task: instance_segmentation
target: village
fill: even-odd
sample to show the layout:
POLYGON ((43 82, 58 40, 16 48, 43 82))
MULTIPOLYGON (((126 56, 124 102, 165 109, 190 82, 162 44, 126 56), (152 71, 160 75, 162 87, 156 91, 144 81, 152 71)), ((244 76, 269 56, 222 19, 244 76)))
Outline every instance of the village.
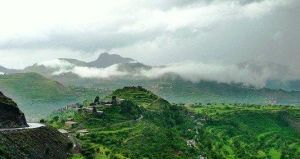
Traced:
MULTIPOLYGON (((125 99, 117 98, 116 96, 112 96, 111 99, 112 100, 104 100, 100 101, 100 97, 98 96, 96 96, 93 102, 87 105, 84 105, 79 103, 68 105, 58 110, 60 112, 66 111, 67 110, 71 110, 88 115, 101 116, 106 108, 112 107, 120 104, 125 99)), ((69 139, 70 138, 72 137, 69 135, 71 129, 76 127, 79 126, 79 123, 73 120, 75 119, 71 118, 67 118, 67 119, 64 123, 64 128, 66 129, 58 129, 59 132, 63 134, 68 135, 69 139)), ((90 132, 86 129, 80 129, 75 132, 71 132, 82 136, 83 136, 89 133, 90 132)))

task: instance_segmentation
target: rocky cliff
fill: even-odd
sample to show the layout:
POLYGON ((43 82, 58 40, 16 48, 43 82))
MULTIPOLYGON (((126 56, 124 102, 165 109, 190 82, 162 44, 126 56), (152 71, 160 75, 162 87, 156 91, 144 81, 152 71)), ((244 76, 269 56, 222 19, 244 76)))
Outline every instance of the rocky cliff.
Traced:
POLYGON ((46 127, 39 127, 41 128, 29 129, 24 129, 12 131, 4 131, 0 132, 0 159, 41 159, 66 159, 71 151, 73 146, 72 144, 66 136, 60 133, 56 130, 52 128, 46 127))
POLYGON ((5 96, 0 92, 0 159, 21 159, 25 158, 32 159, 66 159, 70 153, 72 149, 73 145, 70 141, 67 136, 62 134, 55 129, 43 126, 39 127, 28 127, 24 114, 19 110, 16 103, 9 98, 5 96))
POLYGON ((0 94, 0 128, 13 128, 22 127, 26 127, 28 126, 23 112, 19 110, 19 109, 16 103, 9 98, 3 95, 1 91, 0 94))

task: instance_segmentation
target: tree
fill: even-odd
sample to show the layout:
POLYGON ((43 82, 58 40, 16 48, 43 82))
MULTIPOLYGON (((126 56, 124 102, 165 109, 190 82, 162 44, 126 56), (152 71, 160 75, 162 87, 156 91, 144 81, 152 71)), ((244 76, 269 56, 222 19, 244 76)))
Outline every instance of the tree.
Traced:
POLYGON ((112 96, 111 104, 113 105, 117 105, 117 97, 116 96, 112 96))
POLYGON ((100 100, 99 96, 96 96, 94 100, 94 104, 100 104, 100 100))
POLYGON ((41 119, 40 122, 41 123, 45 123, 45 119, 41 119))

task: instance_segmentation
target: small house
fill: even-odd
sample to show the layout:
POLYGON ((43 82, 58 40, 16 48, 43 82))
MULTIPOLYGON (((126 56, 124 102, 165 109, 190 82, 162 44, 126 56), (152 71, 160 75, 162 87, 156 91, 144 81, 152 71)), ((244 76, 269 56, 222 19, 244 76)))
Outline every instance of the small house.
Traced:
POLYGON ((59 132, 63 134, 68 134, 68 131, 64 129, 58 129, 59 132))
POLYGON ((66 127, 71 128, 75 126, 76 124, 77 126, 77 122, 71 121, 66 121, 65 124, 66 127))
POLYGON ((79 130, 75 132, 80 134, 80 136, 82 136, 86 134, 90 132, 86 129, 81 129, 83 130, 79 130))

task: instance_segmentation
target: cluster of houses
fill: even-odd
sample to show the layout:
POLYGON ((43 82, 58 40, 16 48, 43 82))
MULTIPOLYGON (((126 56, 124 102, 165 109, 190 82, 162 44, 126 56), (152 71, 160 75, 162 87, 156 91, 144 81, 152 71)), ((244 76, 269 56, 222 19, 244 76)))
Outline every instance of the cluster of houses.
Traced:
MULTIPOLYGON (((83 105, 78 103, 74 104, 68 105, 65 107, 58 110, 59 111, 72 110, 76 110, 79 112, 83 112, 87 114, 100 115, 104 112, 98 109, 103 109, 103 107, 109 107, 117 105, 121 103, 124 99, 120 99, 113 95, 110 101, 100 101, 100 100, 99 96, 97 96, 94 101, 93 103, 92 103, 88 106, 83 106, 83 105)), ((65 123, 65 127, 68 129, 78 126, 78 123, 74 121, 74 119, 69 117, 65 123)), ((76 133, 82 136, 88 133, 89 133, 87 129, 83 129, 81 130, 77 130, 76 133)), ((63 129, 59 129, 59 133, 60 132, 63 134, 69 134, 69 132, 67 130, 63 129)))
POLYGON ((94 101, 94 102, 90 104, 90 105, 86 107, 82 107, 78 109, 78 111, 82 111, 86 113, 91 113, 95 115, 99 115, 103 114, 103 111, 97 110, 104 107, 109 107, 117 105, 121 103, 124 99, 120 99, 115 96, 112 96, 111 100, 109 101, 100 101, 100 100, 99 96, 97 96, 94 101))
POLYGON ((103 114, 103 111, 97 110, 104 107, 109 107, 120 104, 124 99, 117 98, 116 96, 112 96, 111 100, 110 101, 106 100, 100 101, 100 100, 99 96, 97 96, 94 101, 93 103, 92 103, 88 106, 83 106, 83 105, 78 103, 74 104, 71 104, 57 110, 61 112, 62 112, 66 110, 77 110, 78 112, 91 113, 96 114, 94 115, 99 115, 103 114))

